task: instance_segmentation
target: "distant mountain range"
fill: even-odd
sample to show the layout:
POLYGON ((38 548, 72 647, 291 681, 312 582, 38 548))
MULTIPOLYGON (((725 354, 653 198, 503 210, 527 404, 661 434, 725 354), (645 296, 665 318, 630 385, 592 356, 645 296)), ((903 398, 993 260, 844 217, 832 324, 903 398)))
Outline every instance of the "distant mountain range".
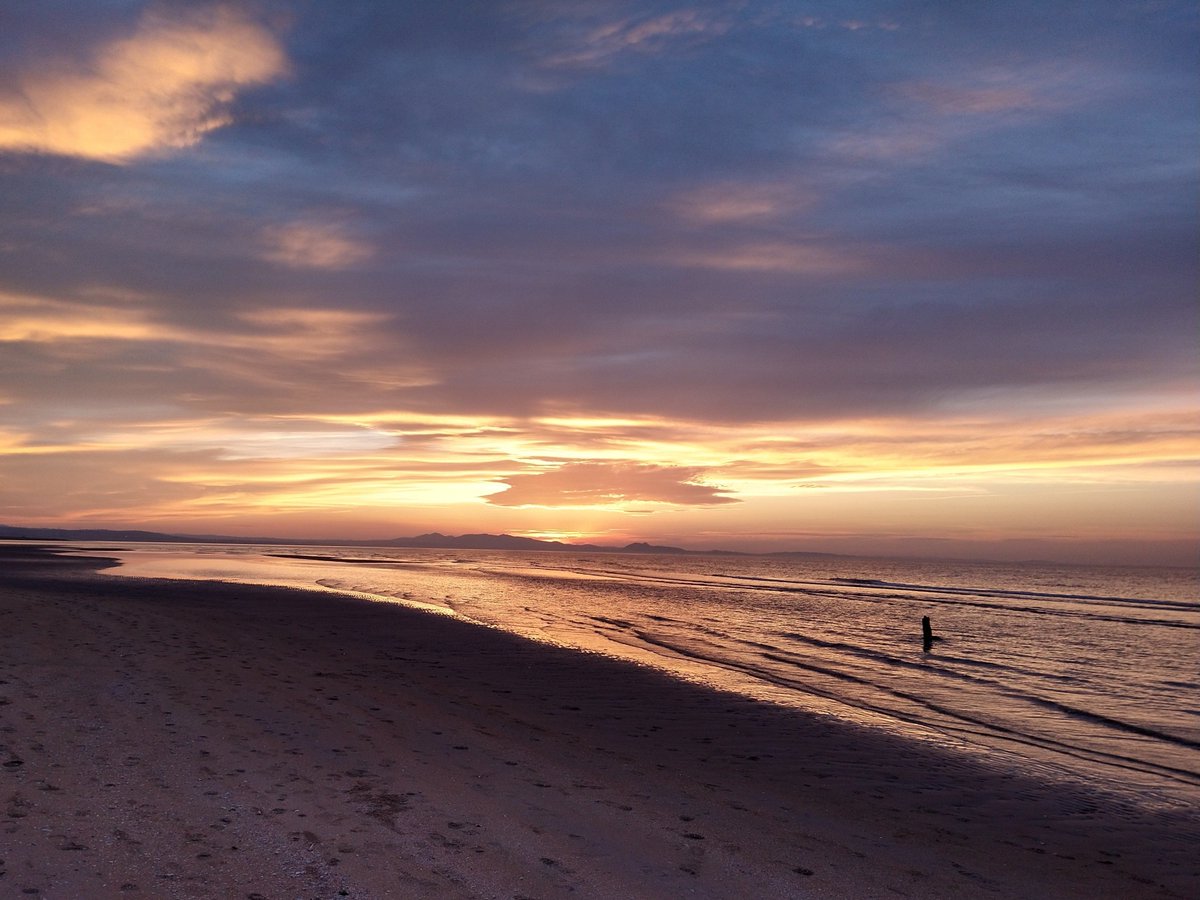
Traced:
MULTIPOLYGON (((636 542, 620 546, 565 543, 504 534, 483 534, 447 535, 436 532, 384 540, 362 540, 262 537, 198 534, 173 534, 142 530, 49 528, 0 525, 0 540, 192 543, 321 547, 372 547, 480 550, 588 552, 594 553, 667 554, 703 556, 769 557, 803 559, 854 559, 863 555, 812 551, 790 550, 759 553, 720 549, 698 550, 636 542)), ((958 562, 996 562, 984 556, 959 557, 930 555, 926 557, 896 556, 892 559, 937 559, 958 562)), ((1035 565, 1075 565, 1079 563, 1036 558, 1003 561, 1009 563, 1035 565)))
MULTIPOLYGON (((0 525, 0 539, 19 540, 201 543, 379 547, 484 550, 554 551, 665 554, 726 555, 748 555, 724 550, 695 551, 676 547, 637 542, 621 546, 607 546, 591 544, 571 544, 510 535, 472 534, 456 536, 432 533, 386 540, 340 540, 174 534, 136 530, 36 528, 0 525)), ((822 556, 831 554, 803 554, 822 556)))

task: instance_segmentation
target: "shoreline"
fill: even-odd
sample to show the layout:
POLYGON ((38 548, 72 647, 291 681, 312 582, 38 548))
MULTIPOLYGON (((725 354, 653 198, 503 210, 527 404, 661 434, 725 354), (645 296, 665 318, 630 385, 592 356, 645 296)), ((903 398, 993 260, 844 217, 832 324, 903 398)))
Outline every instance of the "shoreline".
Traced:
POLYGON ((634 664, 542 644, 472 623, 391 604, 287 588, 104 577, 103 561, 3 546, 0 551, 0 762, 6 805, 0 887, 16 893, 36 888, 43 896, 482 897, 757 897, 992 896, 1186 897, 1200 891, 1200 814, 1116 806, 1107 798, 994 768, 889 734, 704 688, 634 664))

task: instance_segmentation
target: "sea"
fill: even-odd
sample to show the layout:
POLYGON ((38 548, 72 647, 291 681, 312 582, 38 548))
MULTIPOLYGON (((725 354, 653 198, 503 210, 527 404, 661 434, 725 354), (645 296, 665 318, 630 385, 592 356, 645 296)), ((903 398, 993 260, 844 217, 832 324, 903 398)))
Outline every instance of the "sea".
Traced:
POLYGON ((1200 570, 839 557, 484 551, 339 547, 189 544, 89 545, 96 553, 121 559, 116 575, 215 580, 312 588, 412 606, 585 652, 620 658, 718 689, 902 734, 1045 778, 1090 786, 1144 807, 1200 809, 1200 570), (922 640, 922 618, 928 616, 937 640, 922 640))

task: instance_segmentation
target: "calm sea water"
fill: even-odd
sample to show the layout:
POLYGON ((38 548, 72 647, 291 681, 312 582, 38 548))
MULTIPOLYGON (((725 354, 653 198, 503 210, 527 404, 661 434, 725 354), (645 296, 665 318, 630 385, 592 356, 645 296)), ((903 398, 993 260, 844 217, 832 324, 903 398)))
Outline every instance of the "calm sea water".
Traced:
POLYGON ((555 644, 626 658, 719 688, 903 733, 1055 778, 1085 781, 1150 805, 1200 804, 1200 576, 1193 570, 819 558, 590 554, 195 545, 147 545, 105 553, 125 560, 119 574, 210 579, 320 587, 431 608, 555 644), (926 652, 921 641, 921 617, 928 615, 940 639, 926 652))

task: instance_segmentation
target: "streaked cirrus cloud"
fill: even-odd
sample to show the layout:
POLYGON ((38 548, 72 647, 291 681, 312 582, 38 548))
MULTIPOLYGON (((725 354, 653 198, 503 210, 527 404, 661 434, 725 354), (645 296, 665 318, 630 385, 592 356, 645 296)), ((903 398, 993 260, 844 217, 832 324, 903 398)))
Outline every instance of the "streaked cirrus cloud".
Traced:
POLYGON ((543 59, 542 64, 554 68, 595 68, 609 64, 622 55, 628 53, 650 55, 661 53, 682 42, 707 40, 726 33, 731 26, 728 20, 712 11, 693 8, 676 10, 658 15, 644 16, 635 15, 595 23, 569 41, 566 48, 543 59))

